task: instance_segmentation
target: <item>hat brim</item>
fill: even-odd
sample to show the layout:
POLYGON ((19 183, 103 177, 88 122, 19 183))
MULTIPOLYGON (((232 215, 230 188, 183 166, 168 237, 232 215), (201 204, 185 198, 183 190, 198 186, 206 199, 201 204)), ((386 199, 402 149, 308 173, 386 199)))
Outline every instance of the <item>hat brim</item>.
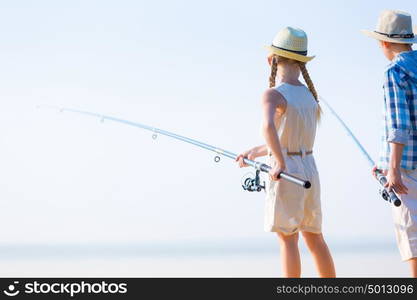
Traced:
POLYGON ((270 46, 265 46, 266 49, 270 51, 270 52, 279 56, 303 62, 307 62, 312 60, 315 56, 307 56, 299 54, 293 52, 280 49, 270 46))
MULTIPOLYGON (((380 34, 374 31, 366 30, 365 29, 360 31, 367 36, 378 40, 383 41, 394 43, 407 44, 417 43, 417 37, 407 39, 405 38, 390 38, 382 34, 380 34)), ((414 33, 416 34, 416 26, 414 29, 414 33)))

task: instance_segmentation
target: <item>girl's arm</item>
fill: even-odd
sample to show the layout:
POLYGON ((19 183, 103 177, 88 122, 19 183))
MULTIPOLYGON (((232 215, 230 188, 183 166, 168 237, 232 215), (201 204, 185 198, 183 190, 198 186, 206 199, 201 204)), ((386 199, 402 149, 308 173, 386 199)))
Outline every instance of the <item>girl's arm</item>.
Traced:
POLYGON ((238 161, 240 157, 247 158, 252 160, 258 157, 266 156, 268 153, 267 147, 264 143, 263 145, 256 146, 244 152, 237 157, 237 159, 238 161))
POLYGON ((251 149, 254 155, 254 158, 259 157, 266 156, 268 154, 268 150, 266 144, 264 144, 255 147, 251 149))
POLYGON ((276 128, 274 120, 276 112, 281 114, 285 112, 286 106, 286 101, 284 97, 277 91, 273 89, 268 89, 264 94, 262 98, 263 121, 262 126, 262 131, 268 148, 271 149, 272 154, 277 162, 276 166, 270 173, 273 179, 276 179, 279 174, 285 169, 285 161, 282 152, 281 147, 276 128))
POLYGON ((259 145, 261 146, 256 146, 242 153, 237 156, 236 160, 239 164, 240 167, 245 167, 249 166, 242 160, 245 158, 252 160, 256 159, 258 157, 264 156, 268 154, 267 147, 266 145, 259 145))

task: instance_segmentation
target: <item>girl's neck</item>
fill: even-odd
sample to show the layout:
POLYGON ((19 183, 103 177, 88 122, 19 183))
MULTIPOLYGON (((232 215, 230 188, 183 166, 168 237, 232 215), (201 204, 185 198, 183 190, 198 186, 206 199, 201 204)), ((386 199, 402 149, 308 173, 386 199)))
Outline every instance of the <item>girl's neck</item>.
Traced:
POLYGON ((298 66, 294 65, 288 66, 288 65, 284 67, 278 67, 277 74, 277 78, 279 82, 286 83, 293 85, 302 85, 298 78, 299 78, 300 74, 300 70, 298 66))
POLYGON ((298 80, 299 76, 291 76, 278 74, 277 77, 277 81, 283 83, 287 83, 293 85, 302 85, 302 83, 298 80))

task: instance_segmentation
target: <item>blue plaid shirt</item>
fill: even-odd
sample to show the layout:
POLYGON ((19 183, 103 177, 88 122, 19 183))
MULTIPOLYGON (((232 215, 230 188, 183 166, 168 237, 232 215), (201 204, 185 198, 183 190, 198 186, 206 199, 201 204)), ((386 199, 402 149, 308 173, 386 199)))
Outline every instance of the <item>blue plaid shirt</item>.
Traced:
POLYGON ((408 170, 413 170, 417 168, 417 51, 410 51, 404 52, 396 56, 385 72, 384 93, 384 128, 382 136, 382 149, 377 166, 380 169, 388 169, 390 154, 390 142, 405 144, 402 156, 401 167, 408 170))

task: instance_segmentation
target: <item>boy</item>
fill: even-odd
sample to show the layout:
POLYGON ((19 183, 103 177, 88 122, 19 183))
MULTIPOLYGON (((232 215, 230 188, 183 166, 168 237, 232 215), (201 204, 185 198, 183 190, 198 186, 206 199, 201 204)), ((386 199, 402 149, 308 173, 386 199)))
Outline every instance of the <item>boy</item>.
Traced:
POLYGON ((386 187, 395 191, 399 196, 402 202, 400 207, 393 207, 393 213, 397 243, 403 261, 409 261, 413 277, 417 277, 417 51, 413 51, 412 44, 417 42, 417 36, 413 34, 411 16, 407 13, 399 11, 388 10, 381 13, 375 31, 362 30, 363 33, 378 40, 381 49, 386 58, 391 61, 385 72, 384 93, 385 97, 384 114, 385 129, 383 133, 383 146, 377 166, 373 167, 373 173, 377 169, 383 170, 388 180, 386 187))

